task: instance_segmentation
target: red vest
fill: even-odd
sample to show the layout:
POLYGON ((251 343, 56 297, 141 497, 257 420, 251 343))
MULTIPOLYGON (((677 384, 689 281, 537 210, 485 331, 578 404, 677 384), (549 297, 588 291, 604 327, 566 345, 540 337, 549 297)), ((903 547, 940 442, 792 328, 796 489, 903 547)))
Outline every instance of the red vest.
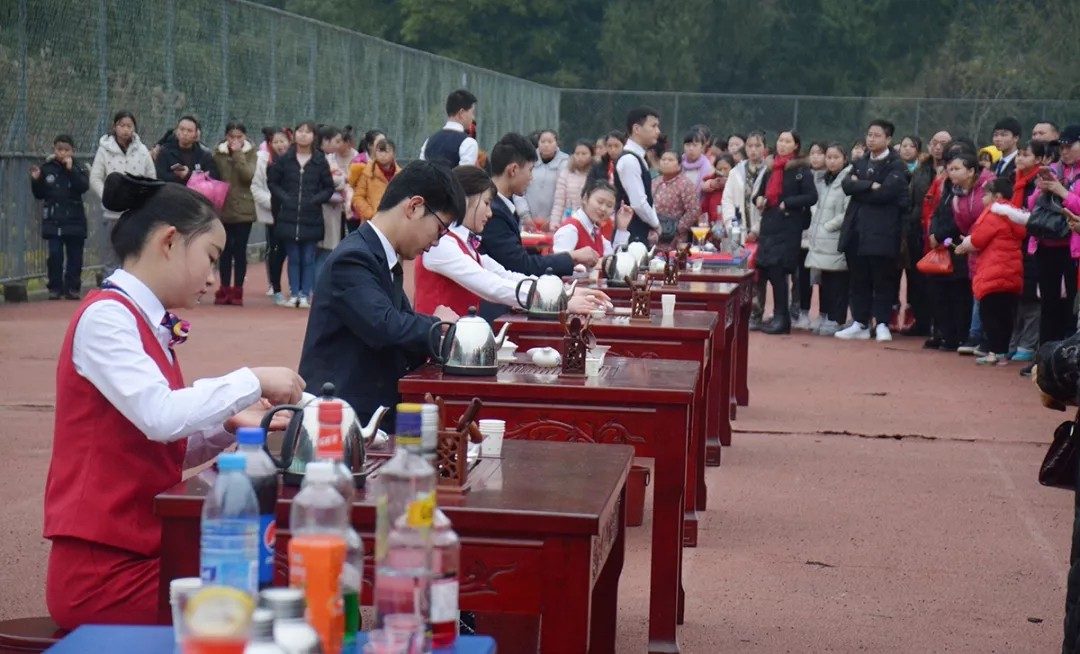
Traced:
POLYGON ((90 293, 71 321, 58 359, 53 451, 45 489, 44 538, 69 537, 107 545, 147 556, 158 556, 160 547, 162 522, 153 513, 153 497, 180 482, 187 443, 185 438, 166 444, 150 440, 109 402, 92 383, 77 372, 72 360, 73 337, 81 316, 90 305, 106 299, 121 302, 136 319, 143 348, 157 365, 174 391, 186 387, 175 356, 171 364, 153 331, 137 307, 120 292, 95 291, 90 293))
MULTIPOLYGON (((436 307, 444 304, 460 316, 467 316, 470 305, 479 309, 481 298, 451 279, 425 269, 422 254, 418 259, 415 271, 415 309, 418 313, 433 314, 436 307)), ((463 240, 451 231, 445 235, 453 238, 463 253, 475 260, 478 265, 482 265, 480 256, 469 248, 463 240)))
POLYGON ((586 247, 592 247, 600 256, 604 256, 604 236, 601 230, 597 230, 595 235, 585 228, 581 221, 572 217, 570 220, 577 230, 578 237, 575 249, 580 249, 586 247))

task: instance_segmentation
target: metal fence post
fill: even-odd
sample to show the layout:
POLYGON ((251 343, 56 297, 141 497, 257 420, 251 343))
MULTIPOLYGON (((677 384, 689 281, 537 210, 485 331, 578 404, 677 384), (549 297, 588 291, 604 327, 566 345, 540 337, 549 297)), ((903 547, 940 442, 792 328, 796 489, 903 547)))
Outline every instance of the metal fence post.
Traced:
POLYGON ((221 3, 220 39, 222 75, 220 105, 220 121, 218 132, 222 134, 229 118, 229 45, 229 3, 221 3))
POLYGON ((270 123, 276 125, 277 121, 276 113, 278 84, 277 67, 277 42, 278 20, 276 16, 270 20, 270 71, 269 75, 270 113, 269 117, 270 123))
POLYGON ((919 133, 921 108, 921 101, 916 100, 915 110, 914 131, 915 135, 919 133))
POLYGON ((98 5, 99 12, 98 31, 99 92, 98 105, 98 111, 97 134, 103 134, 107 128, 108 94, 107 29, 107 0, 99 0, 98 5))
POLYGON ((313 27, 309 31, 309 50, 308 67, 309 87, 308 110, 308 120, 313 119, 316 115, 317 67, 316 63, 318 51, 317 44, 317 32, 313 27))
MULTIPOLYGON (((20 74, 18 116, 15 122, 17 133, 12 140, 23 153, 29 152, 28 107, 28 55, 27 31, 28 21, 26 0, 20 0, 18 9, 20 74)), ((30 210, 27 195, 27 183, 16 184, 16 212, 14 218, 17 224, 16 233, 17 250, 14 254, 15 263, 14 270, 14 278, 23 278, 26 274, 26 240, 30 219, 30 210)))
MULTIPOLYGON (((672 122, 671 134, 677 141, 679 132, 678 129, 679 122, 680 100, 681 94, 676 93, 674 99, 673 117, 672 122)), ((669 143, 669 147, 676 147, 674 141, 669 143)))
POLYGON ((799 110, 799 98, 794 98, 793 112, 792 129, 798 130, 799 110))
POLYGON ((166 7, 166 32, 165 87, 165 105, 163 109, 163 117, 167 125, 173 125, 175 120, 175 0, 168 0, 166 7))

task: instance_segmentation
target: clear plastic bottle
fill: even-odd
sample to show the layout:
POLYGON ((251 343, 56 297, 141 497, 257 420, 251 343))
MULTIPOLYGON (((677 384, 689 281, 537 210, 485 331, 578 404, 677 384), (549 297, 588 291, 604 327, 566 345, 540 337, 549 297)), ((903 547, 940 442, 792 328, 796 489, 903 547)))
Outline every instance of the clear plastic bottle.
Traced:
POLYGON ((438 404, 423 404, 421 411, 421 452, 425 460, 435 469, 437 463, 438 432, 440 428, 440 418, 438 404))
POLYGON ((379 470, 375 492, 376 496, 377 524, 375 561, 376 567, 374 599, 379 627, 387 614, 414 613, 430 625, 430 589, 432 562, 431 529, 434 514, 436 481, 434 468, 424 460, 420 453, 421 439, 421 407, 417 404, 400 404, 397 411, 397 447, 391 460, 379 470))
POLYGON ((346 554, 344 533, 347 522, 345 500, 334 486, 335 476, 332 464, 324 461, 313 461, 305 467, 305 484, 293 500, 290 512, 290 527, 293 533, 289 543, 290 587, 303 589, 308 610, 306 618, 319 635, 323 654, 336 654, 342 650, 345 626, 341 584, 346 554))
POLYGON ((255 427, 237 429, 237 451, 247 456, 245 472, 255 492, 259 508, 259 589, 271 587, 273 581, 274 553, 276 533, 275 511, 279 488, 279 480, 277 469, 269 455, 264 451, 265 433, 263 429, 255 427))
POLYGON ((245 474, 246 456, 240 453, 229 453, 218 456, 219 476, 204 501, 201 522, 200 565, 203 583, 230 586, 254 595, 258 592, 259 532, 259 508, 253 487, 245 474))
POLYGON ((355 497, 355 481, 351 470, 345 463, 345 458, 342 431, 343 403, 339 400, 323 399, 318 406, 320 429, 316 454, 317 460, 329 462, 334 472, 334 486, 345 501, 346 511, 346 522, 343 533, 346 545, 346 559, 342 574, 342 595, 345 620, 344 645, 350 645, 355 642, 357 633, 360 629, 360 592, 362 583, 364 551, 362 539, 351 525, 351 510, 355 497))
POLYGON ((305 621, 305 599, 302 591, 291 588, 270 588, 260 592, 260 606, 272 611, 274 617, 273 628, 273 639, 285 654, 317 654, 319 650, 319 639, 315 629, 305 621))
POLYGON ((432 534, 433 562, 431 596, 432 647, 436 649, 452 647, 458 635, 459 613, 459 587, 460 541, 447 516, 440 510, 436 508, 432 534))
POLYGON ((274 613, 270 609, 262 608, 256 608, 252 615, 252 622, 251 635, 244 650, 244 654, 284 654, 284 650, 274 641, 274 613))

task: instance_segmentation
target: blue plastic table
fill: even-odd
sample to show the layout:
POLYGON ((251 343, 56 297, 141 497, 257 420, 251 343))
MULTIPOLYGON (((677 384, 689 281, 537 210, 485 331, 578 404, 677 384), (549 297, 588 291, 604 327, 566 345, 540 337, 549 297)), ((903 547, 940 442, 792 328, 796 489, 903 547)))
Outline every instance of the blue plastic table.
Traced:
MULTIPOLYGON (((162 626, 115 626, 87 625, 78 628, 46 651, 52 654, 174 654, 175 650, 174 636, 172 627, 162 626)), ((481 636, 460 636, 454 648, 437 650, 440 654, 496 654, 496 645, 492 638, 481 636)), ((357 651, 366 641, 366 634, 362 632, 358 635, 357 651)))

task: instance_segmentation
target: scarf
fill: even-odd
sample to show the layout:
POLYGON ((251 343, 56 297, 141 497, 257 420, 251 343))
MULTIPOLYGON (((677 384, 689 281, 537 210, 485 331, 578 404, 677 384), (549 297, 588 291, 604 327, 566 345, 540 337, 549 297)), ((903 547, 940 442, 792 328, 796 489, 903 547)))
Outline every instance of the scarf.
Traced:
POLYGON ((686 155, 682 155, 682 171, 694 171, 698 174, 695 177, 695 192, 700 194, 703 171, 709 163, 707 157, 703 155, 698 157, 697 162, 692 162, 687 159, 686 155))
POLYGON ((1010 203, 1013 207, 1022 208, 1026 206, 1026 188, 1033 178, 1034 179, 1038 172, 1038 166, 1024 172, 1017 170, 1012 197, 1010 203))
POLYGON ((794 155, 782 156, 777 155, 773 161, 769 178, 767 183, 765 196, 769 207, 774 207, 779 205, 783 186, 783 174, 785 166, 792 159, 794 155))
POLYGON ((396 173, 396 166, 393 162, 388 166, 384 166, 376 162, 379 169, 384 175, 388 183, 392 180, 396 173))

